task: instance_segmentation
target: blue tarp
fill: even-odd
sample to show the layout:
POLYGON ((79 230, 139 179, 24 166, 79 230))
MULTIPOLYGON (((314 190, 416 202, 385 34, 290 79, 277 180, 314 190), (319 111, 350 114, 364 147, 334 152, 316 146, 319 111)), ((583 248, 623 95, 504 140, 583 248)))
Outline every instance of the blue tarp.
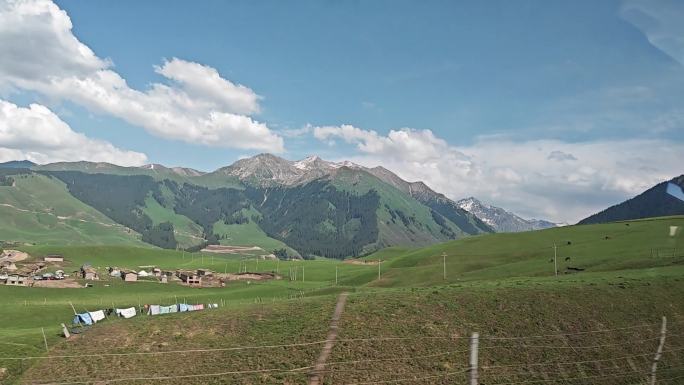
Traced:
POLYGON ((93 321, 89 313, 84 313, 80 314, 77 314, 73 320, 73 324, 91 325, 93 324, 93 321))
POLYGON ((666 192, 670 195, 681 200, 682 201, 684 201, 684 192, 680 186, 671 182, 669 182, 667 186, 666 192))

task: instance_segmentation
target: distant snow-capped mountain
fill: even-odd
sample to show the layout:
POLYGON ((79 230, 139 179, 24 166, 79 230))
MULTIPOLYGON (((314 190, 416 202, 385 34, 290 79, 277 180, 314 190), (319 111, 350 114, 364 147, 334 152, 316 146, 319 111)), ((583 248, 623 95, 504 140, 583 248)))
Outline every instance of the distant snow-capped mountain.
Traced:
POLYGON ((536 230, 555 227, 560 225, 544 220, 533 219, 527 220, 502 208, 485 204, 474 197, 470 197, 456 202, 460 208, 473 214, 485 223, 493 228, 497 232, 518 232, 536 230))

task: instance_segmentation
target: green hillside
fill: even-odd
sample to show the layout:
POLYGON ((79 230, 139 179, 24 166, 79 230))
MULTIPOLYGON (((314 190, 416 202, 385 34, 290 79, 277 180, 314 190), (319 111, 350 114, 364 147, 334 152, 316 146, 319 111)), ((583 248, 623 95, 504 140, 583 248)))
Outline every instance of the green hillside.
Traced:
POLYGON ((367 260, 381 259, 388 260, 383 266, 384 272, 382 280, 372 284, 386 287, 419 285, 424 286, 437 284, 521 277, 546 277, 554 275, 554 244, 556 245, 558 271, 560 276, 579 277, 602 272, 684 265, 684 234, 680 230, 676 236, 670 236, 670 226, 684 227, 684 217, 677 216, 594 225, 569 226, 530 232, 493 234, 471 237, 413 250, 398 249, 368 256, 367 260), (443 254, 446 254, 447 280, 443 279, 443 254))
POLYGON ((482 384, 530 381, 545 383, 559 376, 565 379, 588 377, 619 385, 636 384, 649 373, 652 355, 656 347, 661 315, 668 316, 668 337, 659 375, 662 380, 683 375, 684 358, 677 350, 684 345, 684 255, 682 235, 670 236, 670 226, 684 226, 684 216, 597 225, 573 226, 532 232, 482 235, 422 248, 397 247, 385 249, 359 260, 270 261, 146 248, 71 246, 38 246, 21 248, 36 257, 57 252, 66 256, 67 270, 88 262, 99 269, 115 264, 128 269, 152 264, 167 269, 209 268, 216 271, 236 272, 246 264, 248 271, 278 272, 287 278, 293 270, 298 272, 298 280, 233 283, 224 288, 193 289, 175 284, 162 285, 153 281, 125 284, 118 280, 102 280, 89 289, 55 289, 0 287, 0 303, 5 315, 0 321, 4 346, 0 358, 45 354, 40 326, 46 329, 51 355, 76 355, 80 357, 5 363, 12 383, 35 383, 136 377, 143 372, 145 377, 171 376, 164 383, 185 383, 188 379, 175 376, 202 374, 201 383, 241 384, 301 383, 307 372, 287 370, 312 365, 321 350, 315 342, 324 339, 337 292, 352 292, 339 324, 340 339, 331 353, 325 384, 391 381, 444 384, 465 382, 462 370, 467 367, 468 336, 475 331, 481 333, 482 384), (71 342, 58 338, 58 324, 70 318, 70 302, 80 311, 112 306, 135 306, 139 303, 174 303, 179 301, 223 304, 219 310, 126 320, 106 320, 71 342), (84 352, 117 353, 175 351, 300 343, 304 346, 186 354, 182 353, 89 358, 80 356, 84 352), (275 368, 272 372, 209 376, 216 372, 257 370, 275 368), (559 276, 553 274, 553 243, 557 245, 559 276), (447 279, 443 280, 443 251, 446 255, 447 279))
POLYGON ((118 244, 145 245, 139 239, 139 235, 114 221, 70 195, 63 183, 56 179, 36 174, 13 175, 14 185, 0 187, 0 240, 7 241, 49 244, 118 244))
MULTIPOLYGON (((66 162, 43 165, 27 164, 31 169, 4 168, 0 177, 0 186, 13 185, 12 174, 27 173, 61 180, 69 194, 113 222, 133 231, 142 242, 167 249, 198 250, 210 244, 257 246, 269 252, 276 248, 285 248, 292 254, 311 258, 322 257, 343 258, 364 255, 389 246, 422 246, 492 231, 471 214, 457 208, 453 202, 422 185, 422 195, 443 199, 423 202, 400 188, 404 182, 394 174, 386 181, 360 166, 345 167, 314 158, 298 163, 267 154, 261 154, 210 173, 179 167, 170 168, 154 164, 141 167, 123 167, 107 163, 83 162, 66 162)), ((0 233, 0 237, 24 231, 27 236, 14 238, 30 242, 43 240, 39 237, 32 238, 20 218, 12 218, 18 225, 14 232, 0 233)), ((52 195, 33 198, 42 200, 33 205, 53 206, 52 195)), ((78 242, 88 242, 89 229, 83 228, 85 237, 78 242)), ((18 209, 34 211, 19 204, 18 209)), ((10 163, 14 167, 23 163, 10 163)))
POLYGON ((431 244, 467 235, 457 226, 453 222, 434 212, 428 207, 421 204, 411 196, 390 185, 382 182, 368 173, 351 170, 340 170, 332 180, 332 184, 338 189, 363 194, 373 191, 377 192, 380 198, 379 205, 377 209, 377 222, 380 230, 378 240, 373 246, 382 248, 393 245, 409 245, 418 246, 431 244))

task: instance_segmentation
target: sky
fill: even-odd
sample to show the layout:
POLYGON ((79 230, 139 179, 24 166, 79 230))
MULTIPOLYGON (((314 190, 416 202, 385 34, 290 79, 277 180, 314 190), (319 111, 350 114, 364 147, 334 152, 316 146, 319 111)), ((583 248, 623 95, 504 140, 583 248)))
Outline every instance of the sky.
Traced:
POLYGON ((28 159, 38 163, 85 160, 132 166, 153 163, 210 171, 264 151, 294 160, 314 154, 333 161, 350 160, 366 166, 382 165, 410 181, 420 180, 455 200, 471 196, 528 217, 571 223, 637 194, 659 182, 684 173, 684 22, 684 2, 676 0, 534 1, 353 1, 115 1, 0 1, 0 161, 28 159))

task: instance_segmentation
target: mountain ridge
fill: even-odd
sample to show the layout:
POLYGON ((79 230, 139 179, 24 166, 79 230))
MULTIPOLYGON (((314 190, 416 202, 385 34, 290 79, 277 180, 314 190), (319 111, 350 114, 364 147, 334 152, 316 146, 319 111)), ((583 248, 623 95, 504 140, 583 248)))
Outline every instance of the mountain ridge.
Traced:
POLYGON ((578 224, 585 224, 604 223, 624 220, 639 219, 650 217, 654 217, 676 215, 680 215, 684 214, 684 201, 669 192, 668 187, 672 185, 679 187, 680 189, 684 188, 684 174, 669 180, 659 183, 634 197, 605 209, 579 221, 578 224))
POLYGON ((548 221, 535 219, 525 219, 513 213, 502 208, 486 204, 473 197, 469 197, 460 200, 456 203, 463 209, 472 213, 496 230, 496 232, 517 232, 538 230, 560 226, 559 225, 548 221))
MULTIPOLYGON (((454 202, 430 189, 423 182, 407 182, 383 167, 368 168, 351 162, 330 162, 314 156, 292 161, 270 154, 260 154, 207 173, 192 169, 151 164, 139 167, 125 167, 103 162, 62 162, 33 166, 27 171, 42 177, 43 182, 66 186, 66 193, 103 214, 115 222, 138 233, 142 241, 161 247, 195 249, 211 244, 253 244, 269 248, 278 245, 287 246, 295 254, 341 258, 366 254, 387 246, 420 246, 492 231, 490 227, 471 214, 457 207, 454 202)), ((11 195, 13 179, 8 177, 0 194, 0 204, 4 193, 11 195)), ((29 211, 17 211, 18 215, 30 216, 29 211)), ((42 206, 51 206, 53 202, 45 201, 42 206)))

